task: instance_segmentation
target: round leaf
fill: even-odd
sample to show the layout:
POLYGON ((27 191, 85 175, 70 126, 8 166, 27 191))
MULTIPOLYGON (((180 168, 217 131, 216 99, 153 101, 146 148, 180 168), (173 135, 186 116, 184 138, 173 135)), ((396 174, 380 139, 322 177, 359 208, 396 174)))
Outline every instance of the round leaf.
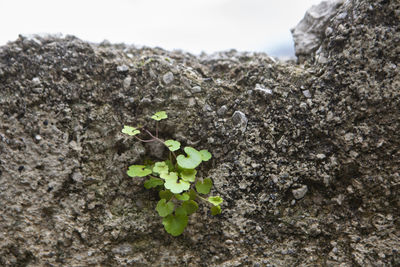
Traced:
POLYGON ((172 180, 176 181, 178 178, 178 176, 176 172, 172 172, 166 173, 168 172, 164 172, 160 174, 160 177, 165 180, 167 181, 168 180, 172 180))
POLYGON ((128 135, 132 136, 136 135, 140 133, 140 131, 134 127, 124 125, 124 128, 122 129, 122 133, 128 134, 128 135))
POLYGON ((195 149, 191 147, 185 147, 184 150, 187 155, 187 157, 186 157, 183 155, 179 155, 177 158, 177 162, 180 167, 186 169, 195 169, 202 161, 202 160, 200 152, 195 149))
POLYGON ((201 154, 202 161, 209 161, 207 160, 211 159, 212 155, 211 154, 208 150, 202 150, 198 152, 201 154))
POLYGON ((178 194, 189 189, 190 187, 190 183, 185 181, 181 179, 178 180, 178 178, 177 173, 173 172, 168 173, 170 174, 164 173, 160 174, 160 177, 164 179, 165 179, 165 185, 164 183, 165 188, 170 190, 172 193, 177 194, 178 194))
POLYGON ((164 173, 168 173, 169 169, 166 163, 167 162, 156 162, 153 169, 153 172, 155 172, 159 174, 164 173))
POLYGON ((203 194, 208 194, 210 192, 212 185, 212 180, 209 178, 205 178, 203 182, 199 181, 197 182, 195 186, 198 193, 203 194))
POLYGON ((197 194, 195 190, 191 189, 190 190, 188 193, 191 201, 192 200, 196 200, 197 196, 197 194))
POLYGON ((212 206, 211 209, 211 213, 212 215, 216 215, 221 213, 221 207, 219 206, 212 206))
POLYGON ((190 199, 190 198, 189 194, 185 193, 180 194, 182 195, 178 194, 175 194, 176 199, 183 201, 186 201, 190 199))
POLYGON ((170 151, 175 151, 179 149, 181 144, 180 143, 180 142, 170 139, 170 140, 165 141, 164 144, 168 147, 170 151))
POLYGON ((171 201, 167 202, 166 203, 166 199, 161 199, 158 203, 156 207, 156 211, 158 212, 159 216, 163 217, 167 216, 172 213, 174 209, 174 205, 171 201))
POLYGON ((149 169, 147 169, 145 165, 131 165, 128 170, 127 173, 130 177, 143 177, 148 175, 152 173, 153 172, 149 169))
POLYGON ((162 199, 166 199, 166 201, 168 201, 172 198, 173 194, 170 190, 160 190, 159 193, 159 197, 162 199))
POLYGON ((160 112, 156 112, 151 118, 157 121, 161 121, 160 120, 168 118, 168 117, 165 111, 158 111, 160 112))
POLYGON ((151 178, 145 181, 144 183, 144 187, 147 189, 153 188, 164 184, 164 181, 160 179, 152 177, 151 178))
POLYGON ((195 181, 195 177, 197 173, 198 172, 194 169, 183 169, 181 173, 180 172, 180 177, 184 180, 188 182, 193 182, 195 181))
POLYGON ((198 205, 195 201, 191 200, 189 200, 182 203, 182 208, 184 208, 188 216, 197 211, 198 207, 198 205))
POLYGON ((221 197, 217 196, 212 196, 210 197, 206 200, 209 200, 207 201, 216 206, 217 206, 223 202, 223 199, 221 197))
POLYGON ((175 213, 175 215, 171 214, 165 217, 164 217, 162 222, 166 231, 173 236, 178 236, 182 234, 188 222, 188 217, 185 213, 181 212, 177 212, 179 207, 175 213))

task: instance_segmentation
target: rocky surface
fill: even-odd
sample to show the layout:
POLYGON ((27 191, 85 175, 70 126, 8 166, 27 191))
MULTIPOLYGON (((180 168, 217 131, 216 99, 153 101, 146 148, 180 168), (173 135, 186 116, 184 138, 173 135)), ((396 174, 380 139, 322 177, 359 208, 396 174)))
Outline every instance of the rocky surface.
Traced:
POLYGON ((400 266, 399 190, 400 186, 400 73, 400 2, 393 0, 345 1, 338 11, 328 25, 332 30, 323 40, 317 52, 306 57, 303 65, 276 62, 265 54, 228 52, 196 57, 186 53, 108 44, 89 44, 72 37, 22 37, 0 49, 0 266, 348 266, 400 266), (161 148, 145 146, 120 133, 123 125, 146 124, 148 116, 158 110, 166 110, 170 118, 161 127, 162 138, 173 138, 200 149, 208 148, 214 157, 201 171, 202 175, 211 177, 215 184, 215 192, 224 197, 223 214, 213 218, 204 209, 192 218, 183 236, 173 238, 165 232, 154 209, 158 195, 143 188, 143 181, 126 176, 127 166, 149 156, 158 157, 164 153, 161 148))
POLYGON ((338 13, 337 11, 339 7, 343 4, 345 0, 326 0, 328 1, 323 1, 317 5, 312 6, 306 13, 303 19, 299 22, 297 26, 291 29, 295 45, 295 53, 297 57, 299 62, 303 62, 305 57, 316 51, 321 44, 326 35, 332 34, 333 29, 327 25, 334 15, 338 16, 336 17, 346 16, 346 13, 338 13))

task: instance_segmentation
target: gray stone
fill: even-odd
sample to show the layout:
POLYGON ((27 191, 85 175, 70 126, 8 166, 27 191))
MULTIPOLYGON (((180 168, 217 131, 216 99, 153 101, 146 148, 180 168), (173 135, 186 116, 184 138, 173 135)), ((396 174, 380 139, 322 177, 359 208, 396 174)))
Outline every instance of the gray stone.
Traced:
POLYGON ((304 89, 303 94, 306 98, 311 98, 312 97, 310 91, 309 90, 305 90, 304 89))
POLYGON ((266 95, 272 95, 272 93, 273 93, 271 89, 267 88, 266 89, 263 85, 257 84, 256 85, 254 89, 254 90, 262 93, 266 95))
POLYGON ((127 89, 130 87, 132 78, 131 76, 127 76, 124 80, 123 82, 123 86, 126 90, 127 89))
POLYGON ((243 133, 245 131, 247 126, 248 120, 246 116, 243 112, 239 111, 235 111, 233 115, 232 116, 232 120, 235 125, 240 126, 240 127, 243 133))
POLYGON ((298 56, 300 61, 302 61, 302 57, 310 55, 313 52, 317 50, 320 45, 329 21, 336 13, 341 4, 345 1, 343 0, 330 0, 326 1, 322 1, 319 5, 315 5, 308 9, 304 17, 291 31, 294 39, 296 56, 298 56))
POLYGON ((224 116, 227 110, 227 109, 226 105, 224 105, 220 107, 217 111, 217 115, 222 116, 224 116))
POLYGON ((174 78, 174 76, 172 72, 166 72, 168 73, 164 74, 163 79, 164 83, 168 85, 169 84, 173 82, 174 78))
POLYGON ((195 86, 191 88, 191 92, 194 93, 200 93, 202 90, 203 89, 199 86, 195 86))
POLYGON ((32 79, 32 83, 35 85, 40 85, 41 82, 40 79, 41 78, 35 77, 32 79))
POLYGON ((119 65, 121 66, 117 66, 117 72, 128 72, 129 68, 127 65, 119 65))
POLYGON ((307 185, 303 185, 303 186, 297 189, 293 189, 292 192, 292 193, 294 197, 294 198, 298 200, 303 198, 307 192, 308 190, 308 189, 307 185))

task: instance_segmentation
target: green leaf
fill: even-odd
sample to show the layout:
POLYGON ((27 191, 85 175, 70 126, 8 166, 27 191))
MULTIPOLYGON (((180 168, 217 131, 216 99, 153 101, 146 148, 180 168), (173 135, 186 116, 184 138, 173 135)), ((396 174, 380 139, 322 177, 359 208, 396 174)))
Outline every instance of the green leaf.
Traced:
POLYGON ((167 160, 165 161, 167 166, 168 166, 169 171, 171 172, 175 171, 175 170, 174 166, 170 160, 167 160))
POLYGON ((223 202, 223 199, 221 197, 217 196, 212 196, 210 197, 206 200, 209 200, 207 201, 216 206, 217 206, 223 202))
POLYGON ((195 169, 202 161, 201 155, 200 152, 195 149, 191 147, 185 147, 184 149, 185 153, 189 156, 185 157, 184 155, 179 155, 177 158, 177 162, 180 167, 186 169, 195 169))
POLYGON ((170 139, 170 140, 165 141, 164 144, 168 147, 170 151, 175 151, 179 149, 181 144, 180 143, 180 142, 170 139))
POLYGON ((172 198, 173 194, 170 190, 166 189, 168 190, 160 190, 159 193, 159 197, 162 199, 166 199, 166 201, 168 201, 172 198))
POLYGON ((195 201, 191 200, 189 200, 182 203, 182 208, 184 208, 188 216, 197 211, 198 207, 198 205, 195 201))
POLYGON ((164 179, 165 179, 166 182, 164 184, 165 188, 170 190, 172 193, 177 194, 187 190, 190 188, 190 183, 180 179, 178 181, 178 176, 176 172, 170 172, 169 174, 165 173, 160 174, 160 177, 164 179))
POLYGON ((183 169, 180 174, 180 177, 184 180, 188 182, 193 182, 195 181, 195 177, 197 173, 198 172, 194 169, 183 169))
POLYGON ((144 183, 144 187, 147 189, 153 188, 164 184, 164 181, 160 179, 152 177, 151 178, 145 181, 144 183))
POLYGON ((189 193, 188 193, 190 197, 190 200, 196 200, 197 196, 197 194, 195 190, 194 189, 190 189, 189 193))
POLYGON ((182 234, 188 222, 188 216, 187 216, 185 211, 180 210, 181 207, 180 207, 176 209, 175 214, 175 215, 171 214, 165 217, 164 217, 162 222, 166 231, 173 236, 178 236, 182 234))
POLYGON ((207 178, 202 181, 204 182, 198 181, 195 185, 196 189, 198 193, 203 194, 208 194, 210 192, 212 185, 212 180, 209 178, 207 178))
POLYGON ((182 195, 178 194, 175 194, 175 196, 178 200, 185 201, 189 200, 190 198, 189 194, 185 193, 180 194, 182 195))
POLYGON ((160 177, 165 180, 167 181, 168 180, 177 180, 178 178, 178 176, 176 172, 170 172, 168 173, 164 172, 160 174, 160 177))
POLYGON ((122 129, 122 133, 128 134, 128 135, 132 136, 136 135, 140 133, 140 131, 134 127, 124 125, 124 128, 122 129))
POLYGON ((164 173, 168 173, 169 169, 166 163, 166 162, 162 161, 164 162, 156 162, 153 169, 153 172, 155 172, 159 174, 164 173))
POLYGON ((162 200, 158 201, 156 208, 157 213, 158 211, 159 216, 163 217, 167 216, 172 213, 174 209, 174 205, 171 201, 167 202, 166 203, 166 199, 160 199, 162 200))
POLYGON ((201 155, 202 161, 209 161, 207 160, 211 159, 212 155, 211 154, 208 150, 200 150, 199 152, 201 155))
POLYGON ((156 112, 151 118, 157 121, 161 121, 160 120, 168 118, 168 117, 165 111, 158 111, 160 112, 156 112))
POLYGON ((149 169, 145 167, 148 167, 144 165, 131 165, 128 170, 127 173, 130 177, 143 177, 148 175, 152 173, 153 172, 149 169))
POLYGON ((221 207, 219 206, 212 206, 211 209, 211 214, 213 215, 217 215, 221 213, 221 207))

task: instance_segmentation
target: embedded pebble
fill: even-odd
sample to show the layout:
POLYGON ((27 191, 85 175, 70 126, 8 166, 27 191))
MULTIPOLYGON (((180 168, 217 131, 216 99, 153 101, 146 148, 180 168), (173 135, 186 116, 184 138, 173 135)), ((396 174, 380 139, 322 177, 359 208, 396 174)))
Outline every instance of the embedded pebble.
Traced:
POLYGON ((194 93, 200 93, 202 90, 203 89, 199 86, 195 86, 191 88, 191 92, 194 93))
POLYGON ((32 83, 35 85, 39 85, 41 83, 40 78, 36 77, 35 76, 32 80, 32 83))
POLYGON ((173 82, 174 78, 174 76, 172 72, 170 72, 166 73, 163 77, 163 80, 165 84, 169 84, 173 82))
POLYGON ((248 122, 248 120, 246 116, 243 112, 239 111, 235 111, 233 115, 232 116, 232 120, 234 124, 239 125, 246 127, 248 122))
POLYGON ((127 89, 130 87, 132 78, 131 76, 127 76, 124 80, 123 82, 123 86, 126 90, 127 89))
POLYGON ((253 89, 256 91, 258 91, 262 93, 267 95, 271 95, 273 93, 271 89, 267 88, 266 88, 263 86, 259 84, 256 84, 255 88, 253 89))
POLYGON ((311 94, 309 90, 305 90, 304 89, 303 94, 306 98, 311 98, 311 94))
POLYGON ((122 66, 117 66, 117 72, 127 72, 129 69, 127 65, 120 65, 122 66))
POLYGON ((294 197, 294 198, 298 200, 303 198, 307 192, 308 190, 308 189, 307 185, 303 185, 303 186, 297 189, 293 189, 292 192, 292 193, 294 197))
POLYGON ((227 107, 224 105, 222 106, 218 109, 217 114, 220 116, 224 116, 227 110, 227 107))

